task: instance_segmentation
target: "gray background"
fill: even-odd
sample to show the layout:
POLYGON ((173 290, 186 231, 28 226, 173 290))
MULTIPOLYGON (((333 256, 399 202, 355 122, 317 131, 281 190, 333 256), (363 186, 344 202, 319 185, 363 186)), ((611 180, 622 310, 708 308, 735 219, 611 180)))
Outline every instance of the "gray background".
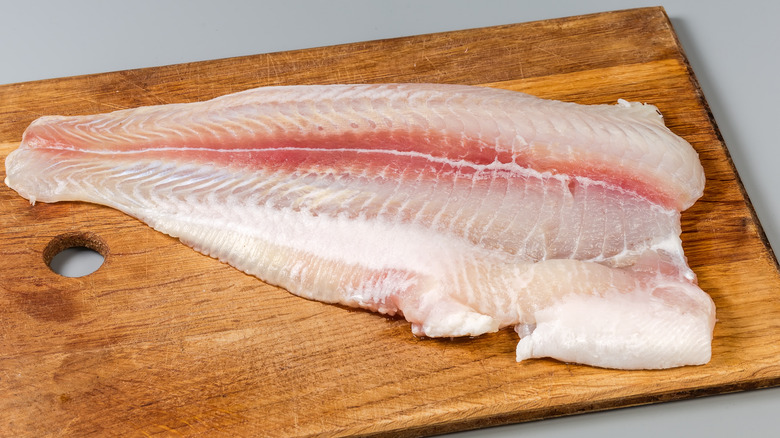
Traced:
MULTIPOLYGON (((660 2, 599 0, 586 2, 570 0, 500 1, 289 1, 261 2, 239 1, 0 1, 0 84, 253 54, 528 21, 643 6, 657 6, 660 2)), ((696 74, 770 242, 780 246, 780 207, 776 190, 780 183, 777 111, 780 31, 777 22, 780 17, 780 1, 699 1, 667 0, 664 5, 696 74)), ((780 388, 610 411, 460 433, 455 436, 523 437, 604 436, 630 435, 634 437, 681 436, 780 436, 780 388)))

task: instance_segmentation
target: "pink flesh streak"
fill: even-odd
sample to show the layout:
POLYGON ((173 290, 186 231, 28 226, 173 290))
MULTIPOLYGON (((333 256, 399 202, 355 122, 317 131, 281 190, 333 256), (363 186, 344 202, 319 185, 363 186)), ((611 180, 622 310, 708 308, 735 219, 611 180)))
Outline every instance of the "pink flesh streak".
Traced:
MULTIPOLYGON (((302 170, 311 165, 323 170, 342 161, 350 161, 349 157, 333 155, 333 150, 345 155, 355 154, 354 162, 367 161, 379 168, 392 172, 400 168, 406 170, 410 164, 424 171, 434 163, 446 163, 451 170, 468 173, 479 167, 488 166, 515 165, 520 168, 531 168, 537 171, 572 177, 583 177, 608 184, 636 194, 666 208, 673 208, 676 201, 673 196, 659 189, 659 182, 650 178, 641 179, 618 168, 597 163, 563 161, 553 157, 537 156, 533 153, 543 148, 523 150, 513 156, 509 150, 497 150, 478 140, 459 139, 447 136, 433 136, 429 133, 400 133, 381 131, 368 134, 342 133, 335 135, 310 135, 290 137, 249 137, 226 143, 221 138, 209 138, 208 133, 190 133, 182 138, 169 139, 165 138, 149 143, 134 145, 136 151, 142 151, 145 158, 191 161, 195 160, 217 164, 251 168, 272 167, 302 170), (430 145, 441 146, 441 150, 426 150, 430 145), (186 144, 186 149, 175 147, 178 142, 186 144), (404 162, 400 167, 398 161, 404 162)), ((45 136, 32 131, 25 134, 24 142, 31 145, 65 145, 74 139, 59 134, 68 131, 57 131, 45 136)), ((435 177, 436 172, 428 172, 428 177, 435 177)), ((84 149, 87 154, 95 149, 84 149)))

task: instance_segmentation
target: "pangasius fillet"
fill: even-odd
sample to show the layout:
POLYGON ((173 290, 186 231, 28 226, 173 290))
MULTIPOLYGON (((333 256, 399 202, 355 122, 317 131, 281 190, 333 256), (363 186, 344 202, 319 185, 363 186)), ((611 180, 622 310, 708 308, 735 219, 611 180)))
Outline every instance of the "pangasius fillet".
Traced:
POLYGON ((701 197, 705 177, 695 150, 666 127, 655 106, 633 103, 588 106, 541 99, 521 93, 483 87, 423 84, 264 87, 224 96, 206 102, 145 107, 97 115, 39 118, 25 131, 21 145, 6 158, 7 185, 32 202, 85 201, 114 207, 202 252, 302 297, 405 316, 416 335, 437 337, 474 336, 512 325, 521 336, 516 359, 544 357, 611 368, 663 368, 708 362, 715 315, 712 299, 696 285, 696 277, 687 265, 680 239, 680 213, 701 197))

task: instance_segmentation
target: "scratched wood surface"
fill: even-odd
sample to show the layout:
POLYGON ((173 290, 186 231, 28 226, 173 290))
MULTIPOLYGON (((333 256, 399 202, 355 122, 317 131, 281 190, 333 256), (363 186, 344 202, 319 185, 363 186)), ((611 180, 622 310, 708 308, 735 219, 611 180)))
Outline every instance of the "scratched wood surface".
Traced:
POLYGON ((647 8, 513 25, 161 67, 0 86, 0 157, 15 149, 26 126, 39 115, 93 113, 143 105, 201 100, 251 87, 276 84, 418 81, 481 84, 529 92, 543 97, 587 103, 613 103, 619 98, 657 104, 671 129, 689 140, 699 152, 708 178, 704 197, 683 215, 683 243, 691 265, 719 308, 711 361, 708 365, 660 371, 611 371, 541 359, 514 363, 516 336, 510 329, 473 339, 423 340, 413 337, 406 321, 300 299, 200 254, 126 216, 108 208, 76 202, 31 206, 3 184, 0 198, 0 435, 200 436, 415 435, 436 433, 769 386, 780 384, 780 278, 776 262, 744 192, 703 97, 663 9, 647 8), (61 278, 43 263, 56 248, 82 243, 99 248, 107 258, 97 272, 81 278, 61 278))

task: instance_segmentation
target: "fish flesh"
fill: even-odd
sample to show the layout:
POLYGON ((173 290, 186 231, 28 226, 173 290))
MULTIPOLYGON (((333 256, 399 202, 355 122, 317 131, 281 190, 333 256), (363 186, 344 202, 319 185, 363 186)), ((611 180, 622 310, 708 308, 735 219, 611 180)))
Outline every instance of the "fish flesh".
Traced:
POLYGON ((434 337, 475 336, 513 326, 520 336, 516 360, 544 357, 608 368, 651 369, 708 363, 716 309, 687 264, 680 238, 680 214, 702 195, 705 177, 696 151, 685 140, 668 130, 655 106, 619 100, 616 105, 586 105, 542 99, 523 93, 486 87, 436 84, 267 86, 194 103, 159 105, 84 116, 45 116, 31 123, 19 147, 6 158, 6 184, 31 202, 85 201, 114 207, 206 254, 304 298, 352 306, 407 318, 415 335, 434 337))

